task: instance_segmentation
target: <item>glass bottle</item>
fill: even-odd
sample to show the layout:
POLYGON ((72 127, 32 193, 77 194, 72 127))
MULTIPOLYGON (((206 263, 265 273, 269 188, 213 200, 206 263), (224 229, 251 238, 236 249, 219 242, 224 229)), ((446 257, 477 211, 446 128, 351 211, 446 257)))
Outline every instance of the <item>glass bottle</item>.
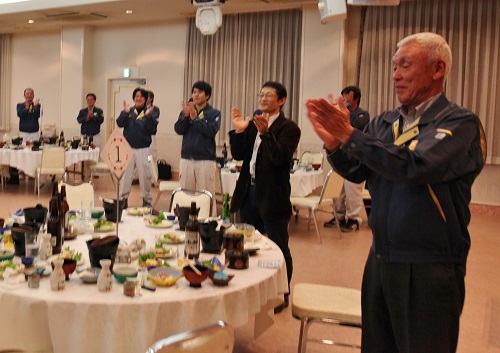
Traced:
POLYGON ((51 238, 52 250, 53 254, 58 254, 61 252, 64 239, 63 234, 63 225, 60 214, 59 199, 58 194, 52 196, 50 203, 50 214, 49 218, 47 222, 47 232, 51 234, 51 238))
POLYGON ((63 225, 64 233, 64 238, 67 238, 67 236, 69 232, 69 205, 67 201, 66 192, 66 186, 62 184, 61 189, 60 197, 61 199, 61 205, 60 212, 63 225))
POLYGON ((40 135, 39 140, 40 146, 43 146, 44 144, 43 136, 43 132, 41 131, 40 130, 40 135))
POLYGON ((64 147, 65 145, 64 131, 63 133, 62 129, 60 134, 59 141, 59 146, 60 146, 64 147))
POLYGON ((224 195, 222 213, 222 220, 227 222, 230 223, 231 219, 230 215, 229 202, 229 193, 225 193, 224 195))
POLYGON ((188 221, 187 221, 185 229, 185 241, 184 254, 186 258, 191 259, 198 259, 200 252, 200 238, 198 221, 196 205, 196 202, 192 202, 188 221))
POLYGON ((228 155, 226 143, 224 143, 222 153, 224 160, 224 165, 221 167, 225 167, 228 161, 227 158, 228 155))

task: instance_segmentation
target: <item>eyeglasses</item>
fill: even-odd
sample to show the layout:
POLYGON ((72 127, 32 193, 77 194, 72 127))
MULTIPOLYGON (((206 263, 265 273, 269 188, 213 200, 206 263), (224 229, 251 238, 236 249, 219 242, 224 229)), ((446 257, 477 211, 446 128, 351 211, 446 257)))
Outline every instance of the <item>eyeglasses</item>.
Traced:
POLYGON ((265 94, 263 93, 258 93, 257 96, 258 99, 263 99, 265 97, 267 99, 271 99, 277 95, 270 93, 265 94))

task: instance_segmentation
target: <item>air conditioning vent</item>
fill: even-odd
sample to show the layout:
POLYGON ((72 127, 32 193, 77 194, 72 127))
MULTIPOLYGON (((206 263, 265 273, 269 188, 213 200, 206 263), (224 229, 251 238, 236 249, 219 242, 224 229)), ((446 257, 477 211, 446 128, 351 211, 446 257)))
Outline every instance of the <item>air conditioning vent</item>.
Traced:
POLYGON ((75 22, 83 21, 104 20, 108 16, 95 13, 73 12, 64 12, 66 13, 47 14, 45 15, 48 20, 64 21, 68 21, 75 22))

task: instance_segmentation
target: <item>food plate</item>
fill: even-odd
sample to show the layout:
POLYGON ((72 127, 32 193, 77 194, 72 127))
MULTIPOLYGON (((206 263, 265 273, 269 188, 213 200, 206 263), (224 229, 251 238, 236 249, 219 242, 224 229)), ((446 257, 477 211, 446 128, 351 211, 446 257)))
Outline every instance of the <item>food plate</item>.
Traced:
POLYGON ((166 233, 158 237, 158 242, 169 244, 179 244, 184 243, 185 239, 184 235, 182 235, 166 233))
POLYGON ((94 227, 94 232, 108 232, 114 230, 114 225, 112 224, 105 224, 98 227, 94 227))
POLYGON ((258 250, 260 250, 260 247, 256 246, 257 245, 249 244, 245 243, 244 250, 248 252, 250 256, 251 255, 255 255, 258 250))
POLYGON ((175 284, 177 280, 183 276, 181 272, 175 269, 166 267, 156 267, 148 270, 148 279, 149 279, 158 286, 171 286, 175 284))
POLYGON ((156 224, 152 223, 151 219, 147 218, 145 218, 144 221, 146 226, 153 228, 168 228, 172 227, 173 224, 172 221, 164 220, 161 221, 163 222, 156 224))
MULTIPOLYGON (((163 246, 164 253, 162 254, 156 253, 156 258, 161 260, 168 259, 174 257, 177 253, 177 252, 176 248, 172 247, 163 246)), ((155 249, 156 251, 159 249, 155 249)))
POLYGON ((151 208, 147 207, 130 207, 132 208, 127 208, 126 210, 129 215, 138 216, 143 216, 143 215, 151 213, 151 208))

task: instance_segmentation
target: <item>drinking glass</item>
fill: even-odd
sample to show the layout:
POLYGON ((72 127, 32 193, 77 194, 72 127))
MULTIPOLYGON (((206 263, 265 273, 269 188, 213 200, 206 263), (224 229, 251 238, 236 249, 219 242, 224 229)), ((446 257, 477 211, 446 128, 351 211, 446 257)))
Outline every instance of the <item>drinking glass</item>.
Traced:
POLYGON ((255 228, 253 225, 249 224, 245 224, 244 227, 244 232, 245 240, 251 244, 254 244, 254 238, 255 228))
POLYGON ((34 230, 28 231, 25 234, 25 251, 26 257, 34 257, 32 258, 38 257, 39 251, 39 246, 38 241, 37 234, 36 230, 32 229, 34 230))
POLYGON ((82 201, 81 204, 81 211, 82 219, 87 221, 91 219, 92 207, 92 202, 90 201, 82 201))

